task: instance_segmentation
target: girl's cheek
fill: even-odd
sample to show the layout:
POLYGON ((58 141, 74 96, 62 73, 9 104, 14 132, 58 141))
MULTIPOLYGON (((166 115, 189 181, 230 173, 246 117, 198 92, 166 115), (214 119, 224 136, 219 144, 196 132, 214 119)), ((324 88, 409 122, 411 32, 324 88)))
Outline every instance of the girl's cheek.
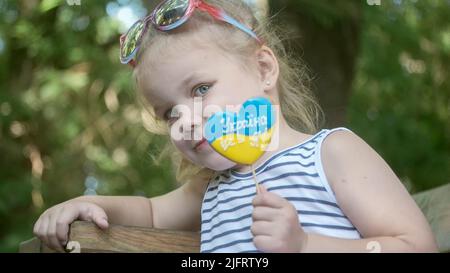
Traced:
POLYGON ((175 139, 171 137, 171 142, 174 144, 176 148, 181 149, 182 147, 182 140, 178 139, 175 139))
POLYGON ((172 143, 178 150, 183 151, 183 144, 182 142, 184 141, 177 139, 173 138, 171 134, 170 139, 170 140, 172 143))

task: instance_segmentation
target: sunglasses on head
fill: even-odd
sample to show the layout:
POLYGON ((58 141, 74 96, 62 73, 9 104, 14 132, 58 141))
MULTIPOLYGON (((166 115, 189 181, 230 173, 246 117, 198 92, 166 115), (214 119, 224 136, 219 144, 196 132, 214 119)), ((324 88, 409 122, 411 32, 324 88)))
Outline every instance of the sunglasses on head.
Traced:
POLYGON ((125 34, 120 37, 120 59, 121 63, 135 66, 135 57, 140 47, 141 43, 150 23, 158 30, 163 31, 168 31, 177 28, 186 22, 192 15, 196 8, 197 9, 208 13, 213 17, 224 22, 226 22, 236 27, 254 38, 260 43, 263 43, 252 30, 225 13, 222 9, 211 5, 202 0, 165 0, 158 5, 151 14, 144 18, 139 20, 131 26, 129 30, 125 34))

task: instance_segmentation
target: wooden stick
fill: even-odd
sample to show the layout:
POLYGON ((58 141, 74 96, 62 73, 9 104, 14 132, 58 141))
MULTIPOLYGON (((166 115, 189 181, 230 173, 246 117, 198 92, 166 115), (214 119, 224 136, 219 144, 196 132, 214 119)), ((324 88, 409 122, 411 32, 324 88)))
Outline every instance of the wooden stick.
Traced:
POLYGON ((255 180, 256 189, 256 193, 258 194, 260 193, 259 184, 256 178, 256 175, 253 165, 250 166, 252 171, 254 182, 255 180))

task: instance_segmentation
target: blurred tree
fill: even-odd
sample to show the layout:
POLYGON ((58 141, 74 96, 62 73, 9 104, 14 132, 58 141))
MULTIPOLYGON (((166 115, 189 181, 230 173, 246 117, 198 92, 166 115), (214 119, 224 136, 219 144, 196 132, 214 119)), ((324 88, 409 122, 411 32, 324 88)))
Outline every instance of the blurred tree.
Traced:
POLYGON ((437 0, 417 1, 395 1, 382 1, 381 6, 365 6, 361 50, 358 61, 348 117, 349 124, 358 134, 375 147, 393 168, 396 173, 406 184, 412 193, 435 187, 450 182, 450 84, 448 80, 450 68, 450 2, 437 0))
POLYGON ((326 127, 346 126, 350 127, 376 149, 392 167, 411 192, 417 192, 449 182, 450 167, 450 87, 447 80, 450 63, 450 24, 447 18, 450 14, 450 2, 437 0, 421 1, 384 0, 378 5, 369 5, 366 1, 294 0, 270 1, 270 14, 275 15, 280 14, 278 20, 292 30, 292 46, 306 62, 314 79, 313 88, 326 115, 326 127))
POLYGON ((158 167, 153 164, 150 154, 156 154, 155 150, 164 143, 164 139, 149 134, 145 129, 146 112, 141 110, 136 101, 130 70, 118 62, 118 36, 122 26, 116 18, 106 13, 115 14, 118 8, 125 12, 133 5, 124 2, 92 1, 82 1, 80 6, 70 6, 64 1, 51 0, 37 1, 8 1, 0 0, 0 40, 2 45, 0 49, 0 110, 1 120, 0 143, 0 232, 1 250, 16 250, 19 241, 31 236, 32 226, 38 215, 50 206, 82 194, 88 188, 102 194, 160 195, 174 188, 174 178, 167 161, 158 167))
POLYGON ((275 15, 280 13, 279 19, 292 33, 292 47, 304 60, 309 67, 311 75, 314 79, 314 91, 325 113, 325 124, 328 128, 344 125, 346 121, 346 113, 351 91, 351 86, 353 81, 356 61, 358 54, 360 39, 363 1, 357 0, 338 1, 330 0, 271 0, 270 5, 270 14, 275 15))

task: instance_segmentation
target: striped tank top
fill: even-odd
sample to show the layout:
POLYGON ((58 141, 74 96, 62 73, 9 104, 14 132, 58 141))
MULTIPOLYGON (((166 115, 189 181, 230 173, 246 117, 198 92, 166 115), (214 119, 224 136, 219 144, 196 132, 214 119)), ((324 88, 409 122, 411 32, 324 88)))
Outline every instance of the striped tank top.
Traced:
MULTIPOLYGON (((299 223, 305 232, 346 239, 360 239, 361 237, 358 231, 344 214, 339 205, 325 175, 322 165, 320 152, 322 143, 326 136, 337 130, 349 130, 341 127, 330 130, 325 128, 299 144, 282 150, 276 153, 255 169, 258 181, 269 191, 280 195, 292 203, 296 208, 299 218, 299 223)), ((236 253, 241 252, 259 252, 253 243, 253 236, 250 230, 252 223, 252 201, 256 194, 255 183, 251 172, 243 173, 228 169, 209 181, 202 203, 201 216, 201 247, 200 252, 223 252, 236 253)))

